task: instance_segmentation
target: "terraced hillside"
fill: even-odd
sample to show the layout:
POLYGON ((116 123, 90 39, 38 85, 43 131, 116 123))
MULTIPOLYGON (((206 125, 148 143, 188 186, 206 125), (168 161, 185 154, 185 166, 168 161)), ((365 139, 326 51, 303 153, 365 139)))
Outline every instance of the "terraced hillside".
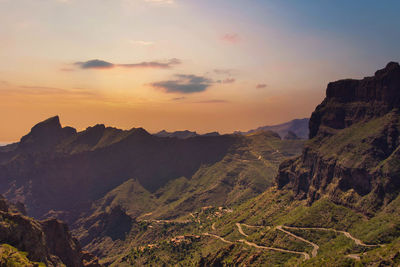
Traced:
POLYGON ((279 173, 276 178, 276 186, 270 188, 256 197, 241 204, 227 207, 205 207, 187 216, 185 221, 140 221, 143 231, 132 240, 133 248, 118 258, 109 259, 117 265, 122 264, 178 265, 217 266, 243 265, 250 266, 270 265, 295 266, 398 266, 400 262, 400 237, 399 152, 400 65, 390 62, 385 69, 376 72, 375 76, 359 80, 347 80, 328 84, 327 97, 314 113, 310 122, 310 139, 306 144, 301 156, 288 160, 281 164, 279 173), (158 237, 146 244, 149 235, 158 237))
POLYGON ((118 252, 123 250, 127 234, 133 231, 135 220, 177 219, 204 206, 227 206, 236 205, 258 195, 272 185, 280 163, 285 159, 299 155, 304 144, 303 140, 282 140, 277 133, 261 131, 247 135, 199 136, 183 139, 171 137, 156 137, 139 128, 126 131, 100 125, 88 128, 80 133, 69 127, 62 127, 57 116, 35 125, 29 134, 23 137, 20 142, 0 148, 0 189, 8 199, 25 204, 29 215, 40 219, 55 218, 62 219, 69 223, 74 234, 85 248, 101 256, 112 253, 114 246, 118 252))
POLYGON ((129 180, 116 188, 94 203, 91 209, 73 225, 74 232, 86 249, 96 253, 100 256, 118 253, 124 250, 124 244, 130 241, 125 236, 135 224, 127 219, 128 215, 138 221, 143 222, 157 220, 187 220, 188 214, 206 206, 230 206, 237 205, 259 194, 272 185, 274 177, 277 174, 279 163, 288 157, 292 157, 299 153, 304 141, 294 140, 281 140, 277 134, 270 132, 261 132, 244 137, 238 136, 241 141, 228 153, 224 156, 222 160, 213 164, 201 166, 191 178, 183 177, 173 180, 155 192, 148 191, 136 180, 129 180), (120 239, 121 244, 116 246, 116 251, 109 250, 117 242, 103 230, 121 222, 124 226, 120 233, 124 238, 120 239), (110 222, 109 226, 104 225, 105 218, 112 218, 113 223, 110 222), (114 214, 115 210, 119 211, 118 216, 114 214))

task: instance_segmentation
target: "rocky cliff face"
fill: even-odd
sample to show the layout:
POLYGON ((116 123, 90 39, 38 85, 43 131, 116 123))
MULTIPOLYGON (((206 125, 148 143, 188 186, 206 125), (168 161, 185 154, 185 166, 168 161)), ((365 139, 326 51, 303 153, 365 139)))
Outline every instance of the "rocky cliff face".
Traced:
POLYGON ((99 266, 96 258, 85 252, 82 252, 78 243, 71 235, 66 224, 54 219, 42 221, 37 221, 23 215, 16 210, 14 205, 7 202, 4 198, 0 196, 0 242, 3 244, 8 244, 13 246, 20 250, 28 253, 27 257, 32 261, 37 262, 42 262, 49 266, 60 266, 77 267, 88 266, 94 267, 99 266))
POLYGON ((373 77, 368 77, 361 80, 343 80, 328 84, 326 97, 313 113, 310 120, 310 140, 304 149, 300 157, 286 161, 281 166, 276 180, 279 188, 287 188, 295 191, 298 198, 306 198, 310 203, 322 197, 328 197, 335 202, 349 206, 368 215, 373 213, 389 203, 397 196, 400 190, 400 140, 399 136, 400 130, 400 66, 396 63, 389 63, 384 69, 377 71, 373 77))
POLYGON ((373 77, 367 77, 361 80, 357 80, 347 79, 329 83, 326 92, 326 97, 313 113, 309 122, 310 134, 310 138, 314 137, 319 133, 323 133, 325 127, 336 129, 342 129, 348 127, 357 122, 368 120, 372 118, 382 116, 390 111, 394 108, 400 107, 400 64, 391 61, 384 69, 377 71, 373 77))

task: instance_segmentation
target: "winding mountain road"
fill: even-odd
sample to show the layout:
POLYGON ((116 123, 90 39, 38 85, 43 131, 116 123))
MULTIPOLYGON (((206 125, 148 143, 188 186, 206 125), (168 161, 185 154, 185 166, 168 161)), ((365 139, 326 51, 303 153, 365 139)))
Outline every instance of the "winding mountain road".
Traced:
POLYGON ((242 228, 240 223, 236 223, 236 225, 240 234, 246 237, 247 237, 249 236, 245 233, 244 232, 242 228))
POLYGON ((295 238, 311 245, 312 247, 313 245, 312 256, 312 257, 316 257, 318 252, 319 246, 316 244, 312 242, 294 234, 286 230, 284 230, 282 225, 280 225, 276 227, 276 229, 285 233, 290 236, 291 236, 295 238))
POLYGON ((242 239, 237 241, 240 242, 244 243, 248 245, 259 249, 270 250, 287 253, 303 255, 304 256, 304 260, 306 260, 310 259, 310 258, 309 254, 305 252, 301 252, 288 250, 278 248, 270 247, 260 246, 254 243, 250 242, 246 240, 245 240, 242 239))
MULTIPOLYGON (((310 259, 310 257, 308 253, 304 252, 302 252, 287 250, 279 248, 269 247, 261 246, 254 243, 250 242, 246 240, 240 239, 242 240, 238 240, 238 242, 241 242, 253 247, 261 249, 270 250, 288 253, 303 255, 305 259, 304 260, 310 259)), ((246 237, 248 237, 249 236, 245 233, 244 232, 240 223, 236 223, 236 225, 240 234, 246 237)), ((259 228, 256 226, 251 226, 246 224, 242 224, 245 225, 247 227, 255 227, 259 228)), ((285 232, 296 237, 298 236, 296 236, 287 231, 283 230, 285 232)), ((303 240, 303 241, 308 242, 310 242, 304 239, 303 240)), ((300 238, 302 237, 297 237, 300 238)))
MULTIPOLYGON (((279 248, 269 247, 261 246, 254 243, 250 242, 246 240, 241 239, 236 241, 247 244, 249 246, 259 249, 269 250, 276 251, 280 252, 287 253, 302 255, 304 256, 304 260, 306 260, 310 259, 310 257, 308 253, 304 252, 302 252, 287 250, 279 248)), ((216 238, 227 244, 234 244, 234 242, 227 240, 217 235, 208 233, 203 233, 202 235, 216 238)), ((239 225, 237 224, 238 227, 240 227, 240 223, 239 225)), ((241 233, 242 234, 243 230, 241 233)))
MULTIPOLYGON (((311 258, 309 253, 296 251, 273 247, 261 246, 247 240, 241 239, 235 241, 231 241, 227 240, 222 237, 215 234, 207 233, 202 233, 203 236, 207 236, 215 238, 227 244, 243 243, 249 246, 259 249, 275 251, 294 254, 300 255, 304 256, 304 260, 316 257, 320 248, 317 244, 310 241, 302 237, 290 232, 290 230, 307 230, 328 231, 333 232, 344 235, 348 238, 352 240, 357 245, 367 247, 382 247, 385 245, 374 245, 366 244, 362 241, 360 239, 356 238, 346 231, 333 229, 334 228, 304 227, 299 227, 279 225, 274 228, 292 237, 310 245, 314 248, 311 253, 311 258)), ((236 223, 237 230, 241 235, 245 237, 249 237, 249 235, 245 233, 242 227, 243 226, 250 228, 264 228, 271 229, 271 226, 255 226, 242 223, 236 223)), ((143 220, 143 221, 159 223, 188 223, 189 220, 185 221, 161 220, 143 220)), ((360 254, 350 254, 345 256, 352 259, 360 262, 360 254)), ((195 220, 193 221, 201 224, 201 220, 191 213, 190 212, 190 216, 195 220)), ((212 230, 216 232, 215 222, 213 222, 211 226, 212 230)))
POLYGON ((348 238, 353 240, 356 244, 357 245, 367 247, 375 247, 384 246, 382 245, 372 245, 366 244, 359 239, 358 239, 354 237, 348 232, 340 230, 338 230, 330 228, 326 228, 310 227, 298 227, 282 226, 282 227, 287 229, 302 230, 313 230, 330 231, 343 234, 348 238))
POLYGON ((269 229, 271 227, 267 226, 255 226, 242 223, 240 224, 249 228, 263 228, 264 227, 269 229))
POLYGON ((217 235, 212 234, 208 233, 203 233, 202 235, 213 237, 218 239, 225 243, 230 244, 234 244, 234 242, 227 240, 217 235))

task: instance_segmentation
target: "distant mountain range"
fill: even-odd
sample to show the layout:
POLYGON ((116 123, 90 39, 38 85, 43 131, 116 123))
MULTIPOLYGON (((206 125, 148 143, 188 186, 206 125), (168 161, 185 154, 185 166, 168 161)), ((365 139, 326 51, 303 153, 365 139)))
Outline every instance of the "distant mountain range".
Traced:
POLYGON ((62 262, 70 266, 84 266, 88 262, 98 267, 96 255, 104 266, 261 266, 267 265, 276 266, 399 266, 400 259, 400 64, 392 62, 372 76, 359 80, 348 79, 329 83, 326 92, 326 97, 313 113, 308 126, 304 126, 307 119, 297 120, 280 125, 259 128, 245 133, 201 136, 188 131, 173 133, 160 132, 161 136, 152 135, 143 129, 120 130, 99 124, 80 132, 70 127, 62 127, 57 116, 37 124, 17 143, 0 147, 0 191, 12 204, 0 198, 0 264, 7 266, 8 260, 17 258, 18 263, 27 265, 37 261, 55 265, 62 262), (65 225, 53 218, 63 219, 69 224, 73 235, 88 253, 82 252, 77 241, 71 237, 65 225), (36 219, 26 217, 25 212, 36 219), (309 136, 310 140, 299 139, 309 136))
POLYGON ((199 136, 218 136, 221 135, 217 132, 212 132, 204 134, 198 134, 195 132, 194 132, 187 130, 182 131, 168 132, 164 130, 161 131, 153 135, 155 136, 162 137, 173 137, 181 139, 184 139, 199 136))
POLYGON ((308 139, 309 131, 309 121, 308 117, 303 119, 295 119, 291 121, 284 123, 276 125, 259 127, 256 129, 250 130, 246 132, 234 132, 245 135, 261 131, 272 131, 278 133, 281 138, 284 139, 297 139, 295 138, 304 139, 308 139))
MULTIPOLYGON (((246 132, 237 131, 233 133, 235 134, 248 135, 256 132, 267 131, 277 132, 282 139, 308 139, 309 131, 309 121, 308 117, 303 119, 296 119, 280 124, 269 126, 262 126, 255 129, 250 130, 246 132)), ((199 136, 216 136, 221 135, 217 132, 212 132, 205 134, 199 134, 193 131, 186 130, 182 131, 168 132, 163 130, 153 135, 160 137, 175 137, 180 139, 184 139, 199 136)))
POLYGON ((156 242, 148 240, 144 252, 138 249, 126 254, 129 260, 116 260, 121 263, 138 264, 172 264, 204 266, 262 266, 266 265, 277 266, 399 266, 400 262, 400 85, 400 67, 398 63, 391 62, 383 69, 377 71, 374 76, 358 80, 348 79, 329 83, 326 92, 326 97, 313 113, 310 120, 310 139, 299 156, 281 162, 275 184, 257 196, 233 207, 230 212, 223 208, 206 207, 193 214, 194 218, 187 226, 177 226, 171 221, 158 228, 156 223, 148 224, 154 228, 144 233, 171 231, 170 240, 165 242, 165 235, 156 242))
POLYGON ((27 214, 38 219, 57 218, 66 221, 72 228, 74 234, 86 249, 101 257, 124 251, 124 245, 117 252, 110 250, 115 243, 125 241, 128 233, 137 226, 136 219, 141 218, 146 220, 179 218, 206 206, 228 206, 235 205, 256 196, 272 185, 281 161, 299 154, 304 144, 303 140, 282 140, 276 132, 264 131, 246 136, 234 134, 228 135, 221 135, 214 133, 189 137, 183 135, 164 137, 155 136, 140 128, 122 130, 98 124, 80 132, 71 127, 62 127, 58 115, 39 123, 17 143, 0 147, 0 193, 11 201, 25 203, 27 214))

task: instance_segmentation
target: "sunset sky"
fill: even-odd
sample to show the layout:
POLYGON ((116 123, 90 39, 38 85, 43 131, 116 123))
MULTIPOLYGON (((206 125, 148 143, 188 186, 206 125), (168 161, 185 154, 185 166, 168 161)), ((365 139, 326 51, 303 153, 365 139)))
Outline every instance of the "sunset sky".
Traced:
POLYGON ((369 0, 302 1, 260 0, 0 0, 0 142, 18 141, 34 124, 51 116, 59 115, 63 125, 75 126, 79 130, 98 123, 121 128, 143 127, 151 132, 188 129, 200 132, 219 131, 223 133, 280 123, 296 118, 308 117, 324 96, 327 83, 342 78, 359 78, 370 75, 390 61, 400 61, 400 0, 373 1, 369 0))

